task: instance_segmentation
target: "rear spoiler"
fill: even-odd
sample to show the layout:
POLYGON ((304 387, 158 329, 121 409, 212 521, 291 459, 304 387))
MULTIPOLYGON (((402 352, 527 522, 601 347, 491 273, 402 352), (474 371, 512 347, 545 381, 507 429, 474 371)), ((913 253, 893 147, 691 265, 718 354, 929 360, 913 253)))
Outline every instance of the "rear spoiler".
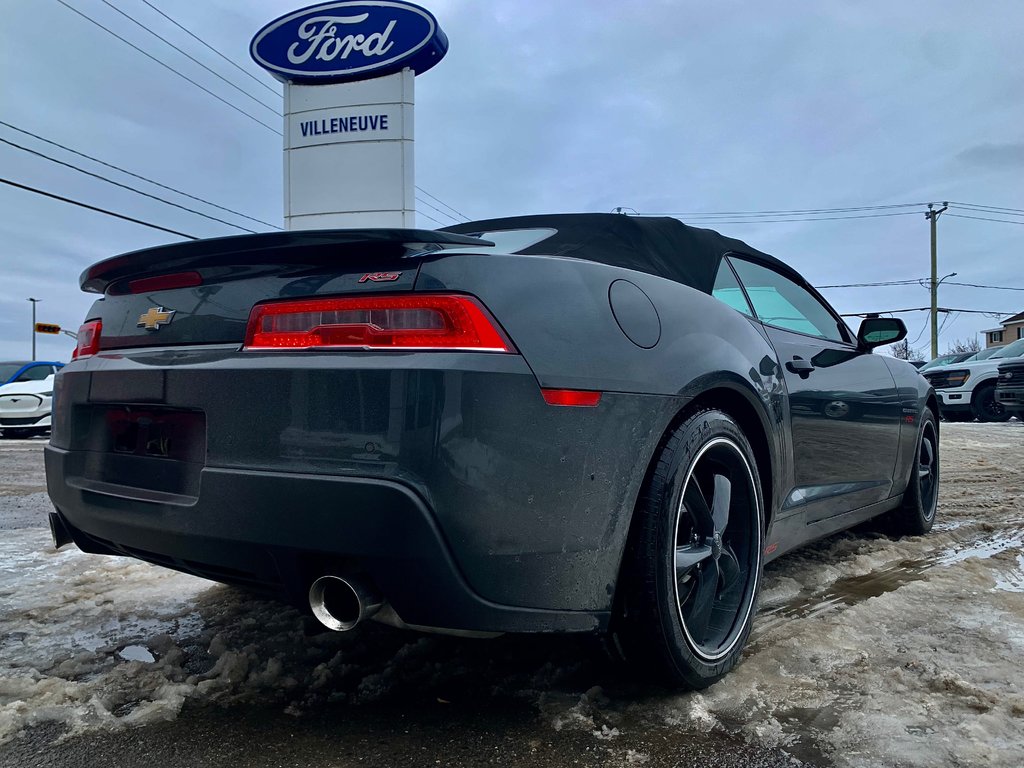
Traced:
POLYGON ((91 266, 82 273, 79 280, 81 290, 103 294, 111 283, 128 278, 170 273, 207 267, 260 264, 279 264, 314 265, 335 262, 350 256, 391 259, 427 253, 446 248, 494 246, 492 242, 456 233, 414 229, 344 229, 277 232, 203 239, 143 249, 106 259, 91 266))

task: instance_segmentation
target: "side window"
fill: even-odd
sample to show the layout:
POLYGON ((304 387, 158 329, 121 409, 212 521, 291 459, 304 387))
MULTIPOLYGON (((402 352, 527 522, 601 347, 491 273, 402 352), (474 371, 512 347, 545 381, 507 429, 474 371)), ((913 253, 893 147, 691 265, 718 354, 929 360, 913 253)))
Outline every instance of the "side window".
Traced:
POLYGON ((733 258, 732 263, 754 307, 757 317, 764 323, 800 333, 821 337, 840 342, 848 342, 849 338, 841 321, 815 296, 799 285, 776 271, 752 262, 733 258))
POLYGON ((39 381, 48 377, 52 372, 52 366, 42 365, 37 365, 24 370, 18 377, 17 381, 39 381))
POLYGON ((739 312, 753 317, 754 314, 726 258, 722 258, 712 292, 713 296, 739 312))

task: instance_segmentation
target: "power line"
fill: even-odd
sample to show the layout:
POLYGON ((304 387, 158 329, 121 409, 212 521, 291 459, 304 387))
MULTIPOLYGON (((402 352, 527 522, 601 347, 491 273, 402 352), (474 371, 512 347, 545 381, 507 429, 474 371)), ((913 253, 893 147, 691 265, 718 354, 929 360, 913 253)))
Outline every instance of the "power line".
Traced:
POLYGON ((448 225, 427 214, 420 210, 416 212, 416 213, 443 227, 448 225))
POLYGON ((909 342, 909 346, 910 345, 916 344, 920 339, 923 334, 928 327, 930 323, 930 316, 927 316, 923 325, 921 329, 913 341, 909 342))
POLYGON ((66 151, 138 179, 142 180, 159 187, 224 211, 263 225, 277 229, 282 229, 279 226, 217 204, 203 198, 196 196, 146 177, 71 148, 67 146, 16 126, 0 119, 0 124, 9 128, 66 151))
POLYGON ((1024 214, 1024 209, 992 206, 970 203, 951 201, 950 204, 954 206, 971 208, 984 209, 999 212, 1024 214))
POLYGON ((154 224, 106 209, 94 206, 39 189, 18 183, 4 178, 0 178, 1 183, 87 209, 168 233, 194 240, 200 239, 198 237, 154 224))
POLYGON ((997 286, 991 285, 977 284, 960 282, 944 281, 944 285, 954 285, 985 289, 1009 290, 1012 291, 1024 291, 1024 287, 997 286))
POLYGON ((436 212, 450 219, 456 223, 460 223, 459 220, 450 214, 436 207, 420 197, 416 197, 416 200, 422 204, 430 208, 436 212))
POLYGON ((119 40, 138 52, 180 77, 234 110, 265 127, 280 136, 281 132, 250 113, 233 104, 196 81, 137 46, 86 14, 74 7, 64 0, 56 0, 62 5, 119 40))
POLYGON ((1007 223, 1011 224, 1024 225, 1024 221, 1016 221, 1004 219, 971 216, 962 214, 947 213, 946 215, 952 217, 970 219, 985 221, 1007 223))
MULTIPOLYGON (((927 288, 927 279, 923 278, 921 279, 905 280, 874 282, 828 285, 815 286, 819 289, 854 288, 869 287, 903 286, 916 284, 927 288)), ((1000 286, 943 280, 941 285, 952 285, 984 289, 1006 290, 1013 291, 1024 291, 1024 287, 1000 286)))
POLYGON ((898 208, 920 207, 927 206, 927 202, 912 203, 886 204, 879 205, 809 209, 788 209, 749 211, 729 211, 709 212, 693 211, 673 213, 642 213, 638 215, 655 216, 667 216, 671 217, 684 216, 758 216, 818 214, 868 211, 898 208))
POLYGON ((103 3, 134 24, 176 50, 190 60, 245 96, 280 116, 280 110, 276 107, 261 100, 191 55, 175 44, 151 29, 112 3, 108 0, 99 0, 103 3))
MULTIPOLYGON (((886 310, 881 310, 869 312, 847 313, 842 313, 841 316, 848 317, 861 317, 869 315, 892 314, 919 311, 931 311, 931 307, 914 307, 909 308, 886 310)), ((1001 317, 1010 315, 1015 313, 986 310, 978 310, 955 308, 945 308, 939 307, 938 312, 952 312, 987 315, 995 317, 1001 317)))
POLYGON ((280 96, 280 93, 266 83, 249 72, 191 31, 185 27, 162 10, 147 0, 140 0, 146 5, 194 39, 203 45, 231 65, 276 96, 280 96))
POLYGON ((183 210, 246 232, 256 234, 256 231, 227 221, 144 191, 132 186, 118 182, 107 177, 84 169, 46 154, 21 145, 4 138, 0 137, 0 142, 86 175, 106 182, 113 185, 136 193, 143 196, 183 210))
POLYGON ((715 219, 703 219, 682 214, 662 214, 640 213, 639 216, 667 216, 685 218, 689 221, 700 223, 727 224, 753 224, 776 223, 828 221, 860 219, 912 215, 920 215, 919 211, 906 211, 902 212, 867 214, 844 216, 806 218, 760 219, 729 220, 715 219))
POLYGON ((910 285, 914 284, 921 285, 921 279, 912 279, 910 280, 887 281, 879 282, 873 282, 815 286, 819 289, 834 288, 851 288, 870 287, 910 285))
MULTIPOLYGON (((448 208, 466 221, 470 221, 470 218, 456 209, 452 206, 446 203, 424 189, 418 185, 416 185, 416 189, 423 193, 435 201, 448 208)), ((445 214, 452 218, 449 214, 445 214)))

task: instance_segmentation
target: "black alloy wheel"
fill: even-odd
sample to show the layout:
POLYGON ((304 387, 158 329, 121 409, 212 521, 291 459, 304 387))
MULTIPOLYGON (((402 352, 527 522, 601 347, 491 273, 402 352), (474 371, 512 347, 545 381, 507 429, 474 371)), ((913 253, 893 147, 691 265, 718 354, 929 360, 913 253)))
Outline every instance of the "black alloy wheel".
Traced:
POLYGON ((676 601, 683 630, 694 651, 707 661, 715 661, 727 655, 735 646, 751 605, 748 583, 759 558, 751 551, 760 549, 760 527, 748 510, 756 500, 752 470, 738 445, 726 436, 709 441, 698 455, 686 481, 677 515, 675 530, 676 601), (730 522, 730 513, 735 506, 738 513, 730 522))
POLYGON ((915 457, 902 505, 891 514, 891 521, 897 535, 921 535, 931 530, 936 517, 940 475, 939 446, 937 422, 932 411, 926 409, 922 416, 915 457))
POLYGON ((981 387, 976 391, 972 403, 972 409, 975 416, 982 422, 1003 422, 1008 421, 1011 415, 1003 405, 996 398, 996 390, 994 385, 989 384, 981 387))
POLYGON ((703 688, 715 682, 736 665, 751 628, 761 576, 764 520, 759 477, 752 447, 735 421, 722 411, 710 410, 692 415, 679 426, 664 446, 637 508, 612 634, 625 658, 674 687, 703 688))

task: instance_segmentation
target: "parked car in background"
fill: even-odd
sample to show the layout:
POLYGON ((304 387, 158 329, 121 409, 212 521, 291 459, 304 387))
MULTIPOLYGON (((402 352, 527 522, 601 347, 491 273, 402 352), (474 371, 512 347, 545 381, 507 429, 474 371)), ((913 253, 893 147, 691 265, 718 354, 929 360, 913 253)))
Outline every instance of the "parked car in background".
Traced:
POLYGON ((985 359, 979 359, 980 354, 961 362, 935 368, 922 373, 934 389, 939 399, 942 418, 950 421, 968 421, 976 418, 980 421, 1006 421, 1011 415, 996 397, 996 388, 1000 365, 1003 361, 1024 356, 1024 338, 1002 347, 982 351, 990 352, 985 359))
POLYGON ((53 361, 2 361, 0 365, 0 386, 11 382, 28 381, 37 381, 42 380, 57 372, 63 367, 64 363, 53 361))
POLYGON ((55 374, 51 373, 42 380, 22 380, 0 386, 0 431, 5 438, 24 438, 46 434, 51 429, 51 409, 55 374))
POLYGON ((955 363, 964 361, 976 354, 971 352, 964 352, 962 353, 951 353, 939 356, 919 366, 919 371, 923 372, 930 369, 955 363))
POLYGON ((1004 408, 1008 414, 1015 416, 1019 419, 1024 419, 1024 359, 1001 362, 998 368, 998 376, 996 390, 996 400, 1004 408))
POLYGON ((585 632, 609 634, 625 657, 666 685, 705 688, 736 665, 754 619, 763 564, 797 546, 886 513, 897 531, 922 535, 933 526, 939 482, 938 404, 928 384, 908 363, 872 352, 907 335, 898 318, 866 318, 856 334, 806 280, 788 265, 737 240, 665 218, 582 214, 519 217, 461 224, 446 231, 379 230, 294 231, 188 242, 121 255, 86 269, 80 286, 99 295, 78 335, 76 357, 58 378, 54 430, 45 454, 54 541, 97 554, 131 556, 303 605, 328 628, 347 632, 368 618, 422 631, 465 633, 585 632))

